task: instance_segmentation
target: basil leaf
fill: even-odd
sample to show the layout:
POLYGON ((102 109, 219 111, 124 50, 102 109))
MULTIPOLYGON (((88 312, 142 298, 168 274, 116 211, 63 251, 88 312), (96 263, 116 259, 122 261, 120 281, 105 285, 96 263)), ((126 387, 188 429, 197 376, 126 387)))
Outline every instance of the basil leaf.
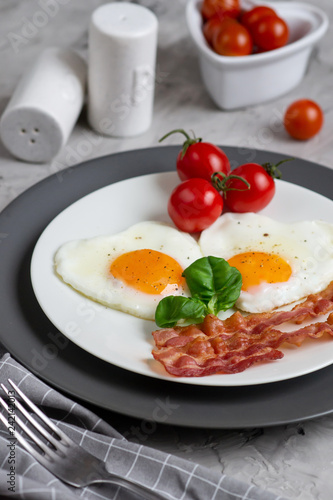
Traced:
POLYGON ((239 296, 242 284, 242 278, 240 273, 236 268, 232 267, 222 258, 212 256, 208 256, 197 260, 184 270, 183 275, 186 279, 187 284, 190 290, 192 297, 196 298, 202 301, 206 304, 209 313, 217 314, 220 310, 226 310, 233 306, 239 296))
POLYGON ((190 320, 194 323, 200 322, 204 317, 206 313, 206 307, 202 302, 194 298, 189 298, 181 296, 167 296, 160 301, 156 309, 155 316, 156 325, 162 328, 170 328, 176 325, 179 320, 184 319, 190 320))
POLYGON ((183 271, 183 275, 186 279, 186 282, 190 290, 192 297, 197 298, 207 304, 210 300, 214 294, 215 290, 213 272, 212 263, 214 267, 214 261, 215 257, 204 257, 199 259, 198 259, 189 266, 183 271))
POLYGON ((223 282, 219 283, 220 287, 212 298, 207 305, 208 312, 217 315, 219 311, 224 311, 230 308, 234 305, 240 294, 242 283, 242 277, 240 272, 236 268, 232 267, 227 263, 230 269, 224 269, 225 273, 224 275, 223 282))

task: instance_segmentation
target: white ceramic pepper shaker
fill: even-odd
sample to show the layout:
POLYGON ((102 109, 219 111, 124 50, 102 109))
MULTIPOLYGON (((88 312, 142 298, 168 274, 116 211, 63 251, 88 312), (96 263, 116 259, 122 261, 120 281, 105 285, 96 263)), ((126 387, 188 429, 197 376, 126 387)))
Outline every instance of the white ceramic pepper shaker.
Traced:
POLYGON ((149 128, 152 119, 154 92, 158 22, 156 17, 149 9, 136 4, 125 2, 115 2, 103 5, 95 10, 92 15, 89 33, 88 80, 88 117, 91 127, 99 133, 110 136, 127 137, 141 134, 149 128))
POLYGON ((23 77, 16 88, 1 118, 0 125, 0 133, 3 144, 15 157, 28 162, 48 162, 56 155, 65 144, 76 122, 84 102, 86 78, 87 73, 86 64, 80 56, 71 50, 59 48, 48 48, 41 53, 31 68, 23 77))

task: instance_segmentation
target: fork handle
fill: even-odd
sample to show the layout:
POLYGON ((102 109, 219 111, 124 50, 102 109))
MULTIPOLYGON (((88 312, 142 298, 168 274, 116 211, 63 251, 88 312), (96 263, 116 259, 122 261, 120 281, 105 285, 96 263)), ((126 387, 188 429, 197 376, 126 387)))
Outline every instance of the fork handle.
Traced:
POLYGON ((103 478, 94 480, 91 484, 103 483, 107 483, 119 486, 131 492, 141 496, 145 500, 165 500, 166 498, 165 496, 149 488, 139 484, 133 482, 127 479, 115 476, 109 473, 111 477, 107 478, 103 478))

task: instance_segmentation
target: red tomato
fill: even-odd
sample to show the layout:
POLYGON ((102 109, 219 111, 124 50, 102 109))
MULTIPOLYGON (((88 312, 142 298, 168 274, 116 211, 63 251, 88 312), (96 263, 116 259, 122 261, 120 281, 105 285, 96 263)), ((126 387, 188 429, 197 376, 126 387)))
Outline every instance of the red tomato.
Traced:
POLYGON ((191 233, 202 231, 208 227, 221 215, 223 207, 223 199, 216 189, 207 180, 200 178, 192 178, 183 182, 176 187, 171 194, 168 204, 168 212, 170 217, 174 223, 180 230, 191 233))
POLYGON ((189 179, 194 177, 198 178, 202 178, 210 182, 212 174, 218 171, 222 171, 226 175, 230 173, 230 164, 228 158, 222 150, 213 144, 204 142, 198 142, 189 146, 184 156, 182 158, 182 150, 178 155, 176 164, 178 174, 181 180, 189 179))
POLYGON ((311 138, 319 132, 322 127, 324 119, 323 112, 319 105, 313 101, 306 99, 302 99, 294 102, 288 107, 284 117, 284 126, 288 133, 294 138, 300 140, 306 140, 311 138))
POLYGON ((273 177, 267 172, 263 166, 255 163, 249 163, 240 166, 232 171, 232 175, 237 175, 244 179, 250 184, 249 188, 239 179, 232 179, 226 181, 226 189, 224 193, 224 201, 231 211, 240 213, 249 212, 257 212, 264 208, 271 200, 275 193, 275 183, 273 177))
POLYGON ((205 21, 213 16, 218 12, 224 13, 227 12, 231 15, 236 18, 240 13, 241 9, 239 0, 204 0, 202 5, 201 12, 205 21))
POLYGON ((270 15, 277 15, 275 11, 271 8, 267 6, 257 6, 252 9, 244 13, 241 18, 241 24, 248 28, 251 33, 251 28, 257 20, 258 21, 261 17, 265 16, 270 15))
POLYGON ((213 144, 205 142, 201 142, 201 138, 195 138, 191 139, 189 135, 182 129, 178 129, 170 132, 160 139, 160 142, 173 133, 182 133, 186 138, 182 149, 179 153, 176 161, 177 171, 180 178, 182 180, 193 178, 202 178, 211 181, 212 175, 216 172, 222 172, 227 175, 230 173, 230 164, 228 158, 223 150, 213 144))
POLYGON ((251 54, 253 47, 252 38, 247 28, 235 20, 230 18, 226 18, 221 27, 215 34, 213 38, 213 48, 219 55, 228 56, 243 56, 251 54))
POLYGON ((251 26, 251 31, 255 45, 259 48, 260 51, 267 51, 276 49, 282 47, 287 44, 289 36, 289 30, 285 21, 276 15, 268 15, 260 18, 251 26))
POLYGON ((211 45, 212 45, 212 41, 217 31, 221 27, 222 23, 225 18, 226 15, 220 14, 222 13, 218 13, 216 14, 206 21, 203 27, 203 33, 207 42, 211 45))

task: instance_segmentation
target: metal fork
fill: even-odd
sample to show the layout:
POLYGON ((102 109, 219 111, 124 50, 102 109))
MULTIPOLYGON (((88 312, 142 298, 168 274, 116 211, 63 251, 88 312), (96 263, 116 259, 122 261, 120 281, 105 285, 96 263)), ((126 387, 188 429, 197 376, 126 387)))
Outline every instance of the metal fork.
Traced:
MULTIPOLYGON (((24 448, 41 464, 58 478, 69 485, 79 488, 98 483, 108 483, 119 486, 148 500, 165 500, 165 497, 147 487, 132 482, 128 479, 120 477, 107 471, 103 461, 95 457, 78 445, 54 424, 20 389, 12 380, 8 379, 10 385, 26 404, 46 425, 49 430, 45 429, 26 409, 15 397, 15 408, 19 410, 35 429, 37 433, 33 432, 15 413, 15 424, 22 429, 37 446, 37 448, 33 447, 21 434, 15 432, 15 437, 24 448), (41 440, 38 433, 46 439, 48 444, 41 440), (49 431, 53 432, 52 436, 49 431)), ((11 432, 13 427, 0 411, 0 419, 11 432)), ((9 414, 9 406, 0 396, 0 403, 9 414)), ((8 389, 1 383, 2 390, 10 397, 8 389)))

